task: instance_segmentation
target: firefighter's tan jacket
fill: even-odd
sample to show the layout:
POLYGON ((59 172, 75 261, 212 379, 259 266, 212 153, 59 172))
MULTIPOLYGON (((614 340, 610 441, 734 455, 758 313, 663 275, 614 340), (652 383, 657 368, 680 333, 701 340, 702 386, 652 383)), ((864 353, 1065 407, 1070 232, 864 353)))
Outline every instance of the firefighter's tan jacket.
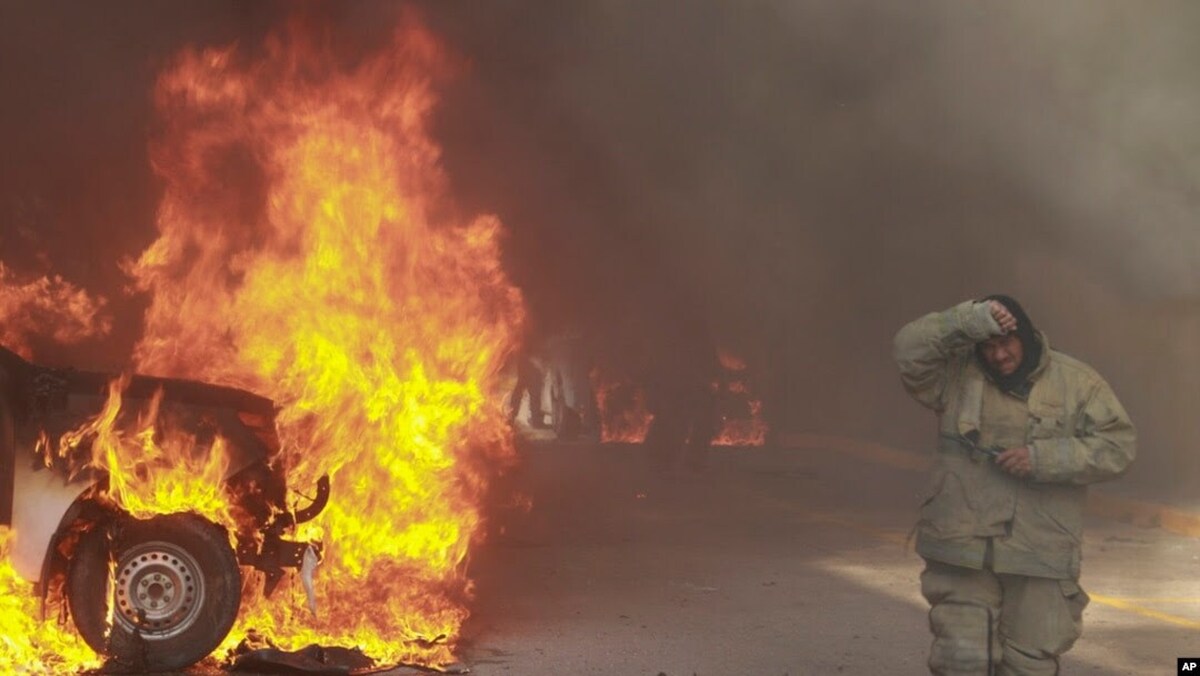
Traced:
POLYGON ((1039 364, 1030 376, 1033 385, 1026 400, 1000 390, 985 373, 974 352, 974 344, 1001 332, 986 303, 968 301, 942 312, 928 314, 903 327, 894 338, 894 354, 905 389, 921 403, 939 414, 939 441, 932 475, 921 509, 915 549, 926 558, 976 569, 983 568, 989 539, 992 543, 992 567, 995 572, 1077 580, 1080 571, 1082 524, 1087 484, 1119 476, 1135 457, 1135 426, 1106 382, 1088 365, 1052 349, 1040 333, 1044 348, 1039 364), (1031 478, 1016 478, 999 469, 979 447, 1030 448, 1033 471, 1031 478), (975 448, 962 440, 975 430, 979 433, 975 448))

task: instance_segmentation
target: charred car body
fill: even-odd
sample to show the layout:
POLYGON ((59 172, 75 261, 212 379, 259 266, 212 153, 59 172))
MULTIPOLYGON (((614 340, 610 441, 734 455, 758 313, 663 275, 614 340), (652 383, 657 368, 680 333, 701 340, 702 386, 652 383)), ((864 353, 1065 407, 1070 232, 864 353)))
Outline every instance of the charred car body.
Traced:
POLYGON ((137 520, 107 496, 108 475, 67 456, 50 461, 37 448, 40 440, 53 439, 95 417, 105 405, 110 374, 38 367, 0 346, 0 523, 13 527, 12 563, 20 575, 36 583, 40 593, 62 599, 82 637, 95 651, 128 668, 158 670, 182 668, 208 656, 228 634, 239 612, 242 586, 241 565, 263 571, 268 595, 289 568, 298 568, 312 545, 283 538, 290 528, 319 514, 329 498, 328 477, 319 480, 315 499, 305 508, 289 512, 275 429, 275 407, 270 400, 242 390, 191 381, 141 376, 130 377, 122 396, 123 410, 134 410, 160 396, 160 414, 193 435, 205 449, 219 436, 229 460, 222 486, 237 518, 236 533, 194 513, 181 512, 137 520))

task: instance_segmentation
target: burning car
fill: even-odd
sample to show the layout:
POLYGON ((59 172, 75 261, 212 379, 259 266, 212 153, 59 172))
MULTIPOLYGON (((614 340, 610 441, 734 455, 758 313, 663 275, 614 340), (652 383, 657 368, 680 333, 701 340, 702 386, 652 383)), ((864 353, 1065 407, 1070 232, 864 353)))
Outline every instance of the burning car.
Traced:
MULTIPOLYGON (((765 443, 768 428, 762 414, 762 400, 757 394, 745 361, 730 351, 723 349, 717 352, 719 364, 708 387, 708 396, 700 403, 704 416, 710 416, 714 435, 710 443, 720 446, 761 446, 765 443)), ((602 442, 644 443, 655 419, 652 393, 642 383, 616 370, 607 370, 597 367, 590 374, 591 385, 594 389, 600 423, 602 442)))
MULTIPOLYGON (((63 601, 82 638, 99 653, 129 668, 156 670, 183 668, 209 655, 228 634, 238 615, 242 589, 242 565, 263 572, 268 595, 287 571, 315 564, 316 545, 284 539, 289 529, 320 514, 329 499, 329 477, 322 477, 310 505, 289 510, 272 401, 246 391, 187 380, 134 376, 116 381, 108 374, 42 367, 0 347, 0 525, 10 525, 17 535, 11 554, 14 568, 43 594, 63 601), (217 490, 229 506, 230 520, 226 524, 188 510, 150 514, 114 498, 124 477, 110 473, 98 459, 115 430, 126 430, 142 444, 152 444, 170 428, 189 437, 188 454, 220 468, 217 490)), ((134 478, 147 478, 160 468, 150 459, 131 469, 134 478)))

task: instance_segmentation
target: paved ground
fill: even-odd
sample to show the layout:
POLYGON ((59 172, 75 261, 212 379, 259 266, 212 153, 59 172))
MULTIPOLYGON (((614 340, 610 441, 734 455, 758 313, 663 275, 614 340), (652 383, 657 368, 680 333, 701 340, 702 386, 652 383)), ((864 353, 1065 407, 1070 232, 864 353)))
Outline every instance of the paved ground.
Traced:
MULTIPOLYGON (((525 448, 526 464, 507 481, 532 499, 532 510, 504 509, 493 525, 493 539, 474 554, 471 573, 478 581, 478 603, 466 629, 463 656, 475 674, 753 675, 922 674, 927 645, 926 609, 916 590, 920 559, 904 546, 924 477, 918 462, 847 452, 819 439, 806 439, 798 449, 720 449, 708 475, 658 479, 643 472, 639 447, 538 443, 525 448)), ((1064 662, 1064 674, 1173 674, 1176 656, 1200 654, 1200 541, 1155 528, 1143 528, 1108 519, 1091 518, 1086 539, 1083 585, 1092 595, 1084 637, 1064 662)))
MULTIPOLYGON (((644 470, 639 446, 530 442, 523 448, 524 464, 507 477, 488 543, 474 551, 471 572, 478 585, 478 600, 464 634, 463 660, 478 676, 637 675, 658 676, 925 674, 926 607, 916 587, 921 561, 904 542, 915 517, 927 461, 918 455, 852 440, 801 436, 787 441, 789 448, 717 449, 709 473, 658 479, 644 470)), ((1184 534, 1200 530, 1200 514, 1161 519, 1155 505, 1120 498, 1115 504, 1100 491, 1096 514, 1117 514, 1132 504, 1138 523, 1164 523, 1167 528, 1137 526, 1112 518, 1089 517, 1082 584, 1094 598, 1085 615, 1085 635, 1064 661, 1062 673, 1092 676, 1175 674, 1175 657, 1200 655, 1200 539, 1184 534)), ((418 670, 403 668, 387 672, 388 676, 413 676, 418 670)), ((223 672, 196 667, 190 676, 223 672)))

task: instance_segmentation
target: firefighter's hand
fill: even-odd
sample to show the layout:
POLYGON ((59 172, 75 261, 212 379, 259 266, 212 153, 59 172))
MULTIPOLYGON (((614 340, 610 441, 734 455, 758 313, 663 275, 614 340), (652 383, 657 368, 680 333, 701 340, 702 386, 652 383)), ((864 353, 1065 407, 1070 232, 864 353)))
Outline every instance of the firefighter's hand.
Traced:
POLYGON ((999 325, 1003 333, 1007 334, 1016 330, 1017 326, 1017 322, 1015 318, 1007 308, 1001 302, 994 300, 988 301, 990 311, 993 317, 999 325))
POLYGON ((1028 447, 1019 447, 1005 450, 997 457, 995 461, 998 466, 1005 471, 1015 476, 1023 478, 1031 475, 1033 470, 1030 451, 1028 447))

